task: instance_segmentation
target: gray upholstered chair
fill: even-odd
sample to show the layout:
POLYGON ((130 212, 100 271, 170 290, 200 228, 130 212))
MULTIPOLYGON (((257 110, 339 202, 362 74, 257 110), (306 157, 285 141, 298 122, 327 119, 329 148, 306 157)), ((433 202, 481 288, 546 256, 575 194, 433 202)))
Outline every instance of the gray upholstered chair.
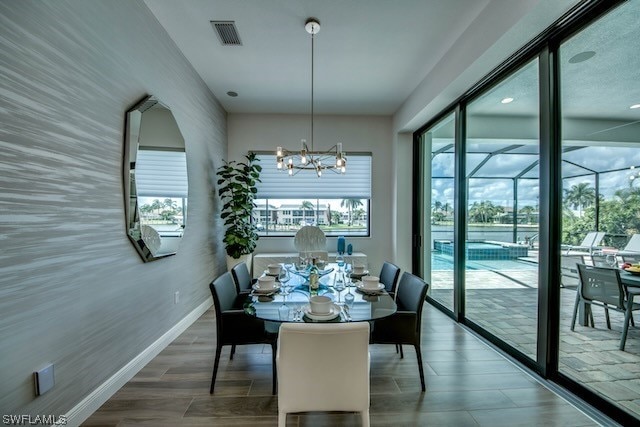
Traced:
POLYGON ((247 296, 238 294, 230 273, 226 272, 209 284, 213 298, 216 317, 216 350, 210 390, 213 395, 222 347, 226 345, 231 345, 230 359, 233 359, 236 345, 257 344, 270 344, 272 348, 272 373, 273 377, 272 388, 272 394, 276 393, 277 382, 275 361, 277 340, 277 335, 268 333, 265 329, 264 321, 251 317, 243 312, 242 304, 247 296))
POLYGON ((389 262, 385 261, 382 267, 379 276, 381 284, 382 282, 385 286, 385 290, 395 299, 396 291, 400 274, 400 268, 394 264, 389 262))
POLYGON ((240 262, 231 268, 231 272, 238 294, 246 294, 251 292, 254 283, 255 285, 256 279, 252 279, 247 266, 246 262, 240 262))
POLYGON ((428 288, 428 284, 420 278, 408 272, 404 272, 398 284, 396 302, 399 310, 392 315, 375 321, 372 329, 370 341, 373 344, 394 344, 400 346, 400 354, 403 359, 402 343, 413 345, 416 352, 422 391, 426 390, 424 377, 422 357, 420 346, 421 342, 421 326, 422 310, 428 288))

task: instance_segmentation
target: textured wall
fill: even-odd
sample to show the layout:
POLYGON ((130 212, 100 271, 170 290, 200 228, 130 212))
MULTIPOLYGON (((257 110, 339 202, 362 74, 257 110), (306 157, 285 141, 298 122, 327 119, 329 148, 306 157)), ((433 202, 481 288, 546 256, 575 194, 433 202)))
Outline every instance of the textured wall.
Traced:
POLYGON ((95 0, 17 1, 0 1, 0 414, 63 414, 209 297, 208 282, 225 268, 221 242, 222 224, 214 219, 219 208, 211 194, 214 170, 226 153, 226 114, 141 0, 95 0), (154 94, 172 109, 185 140, 189 173, 189 221, 178 255, 145 265, 126 237, 122 195, 122 154, 125 111, 146 94, 154 94), (55 363, 56 385, 49 393, 35 399, 32 372, 48 362, 55 363), (181 291, 180 304, 173 305, 173 292, 181 291))

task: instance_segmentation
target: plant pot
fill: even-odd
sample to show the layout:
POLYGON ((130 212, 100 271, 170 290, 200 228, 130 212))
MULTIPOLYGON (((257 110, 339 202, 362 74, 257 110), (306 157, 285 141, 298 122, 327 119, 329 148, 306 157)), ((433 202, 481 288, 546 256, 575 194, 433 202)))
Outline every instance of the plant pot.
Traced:
POLYGON ((240 262, 245 262, 247 265, 250 274, 252 274, 252 254, 246 254, 248 255, 243 255, 239 258, 234 258, 228 255, 226 255, 227 270, 230 271, 232 267, 239 263, 240 262))

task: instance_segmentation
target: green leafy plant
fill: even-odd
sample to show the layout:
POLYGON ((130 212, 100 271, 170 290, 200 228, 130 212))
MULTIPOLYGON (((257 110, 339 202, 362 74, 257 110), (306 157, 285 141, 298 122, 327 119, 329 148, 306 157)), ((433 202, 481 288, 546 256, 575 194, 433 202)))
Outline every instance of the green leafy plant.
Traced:
POLYGON ((257 192, 256 183, 260 181, 261 166, 256 163, 260 161, 253 152, 246 156, 247 162, 243 163, 234 161, 225 162, 217 171, 219 189, 218 194, 222 200, 223 204, 221 217, 224 221, 226 229, 223 241, 228 255, 236 259, 244 255, 252 253, 256 247, 256 243, 259 238, 256 228, 252 221, 252 209, 256 206, 254 200, 257 192))

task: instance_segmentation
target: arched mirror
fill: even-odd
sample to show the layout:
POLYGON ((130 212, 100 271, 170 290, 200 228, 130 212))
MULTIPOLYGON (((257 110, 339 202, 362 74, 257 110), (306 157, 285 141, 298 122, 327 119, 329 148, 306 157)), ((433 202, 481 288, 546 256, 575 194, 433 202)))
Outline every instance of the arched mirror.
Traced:
POLYGON ((127 226, 127 234, 144 261, 153 261, 176 253, 187 221, 187 203, 188 183, 184 140, 170 109, 153 96, 147 96, 126 113, 124 175, 125 211, 127 226))

